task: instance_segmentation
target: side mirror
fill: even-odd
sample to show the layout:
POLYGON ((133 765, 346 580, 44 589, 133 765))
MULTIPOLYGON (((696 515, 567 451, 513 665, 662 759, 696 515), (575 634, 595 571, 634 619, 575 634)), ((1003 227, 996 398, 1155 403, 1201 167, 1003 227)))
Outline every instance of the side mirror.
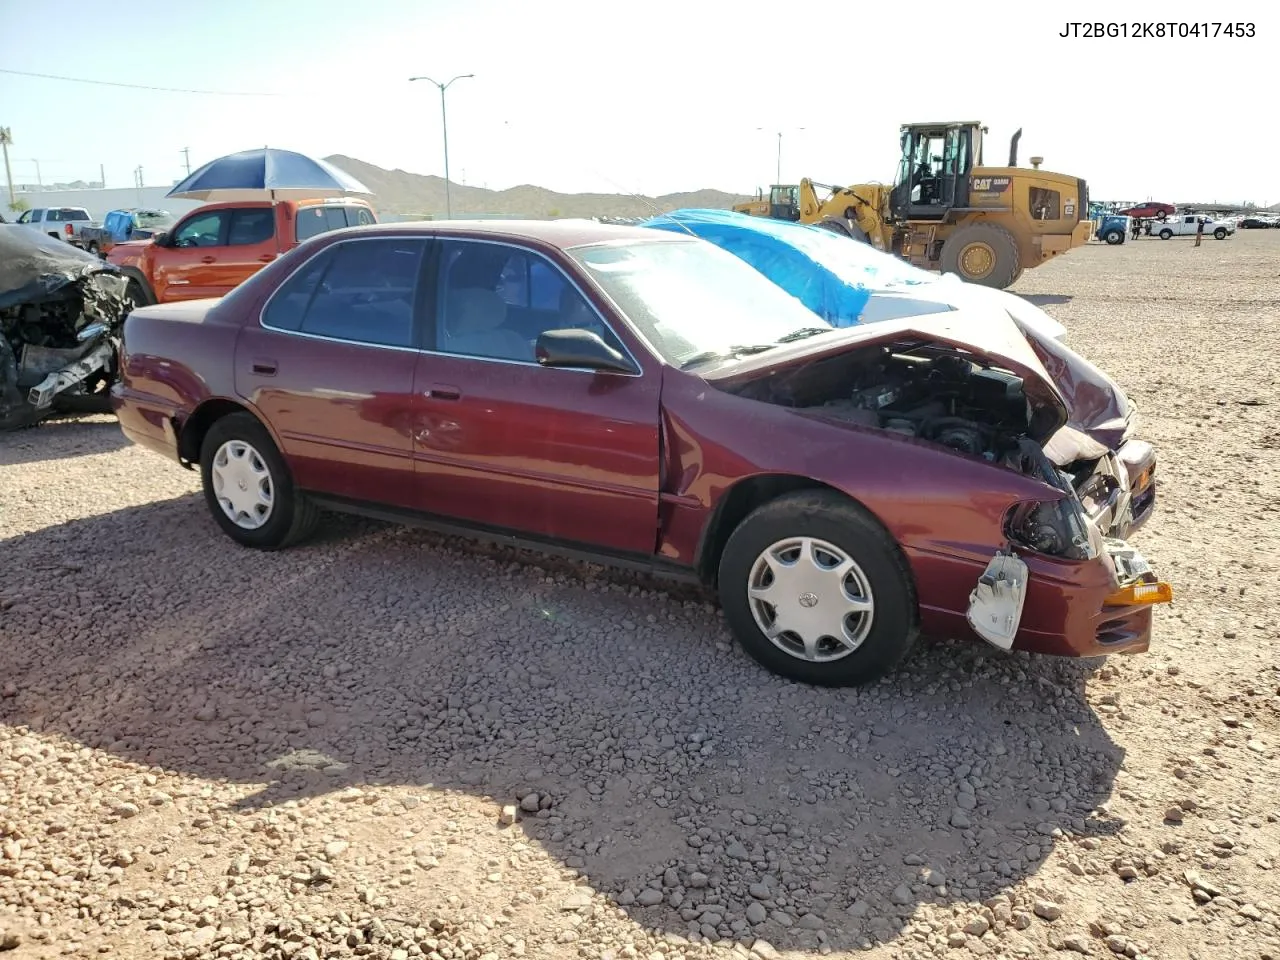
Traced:
POLYGON ((535 346, 535 357, 540 365, 550 367, 562 367, 585 368, 603 371, 630 373, 634 370, 622 354, 605 343, 597 333, 580 329, 559 329, 546 331, 538 336, 535 346))
POLYGON ((168 231, 160 231, 153 235, 152 241, 157 245, 164 247, 169 246, 170 235, 168 231))

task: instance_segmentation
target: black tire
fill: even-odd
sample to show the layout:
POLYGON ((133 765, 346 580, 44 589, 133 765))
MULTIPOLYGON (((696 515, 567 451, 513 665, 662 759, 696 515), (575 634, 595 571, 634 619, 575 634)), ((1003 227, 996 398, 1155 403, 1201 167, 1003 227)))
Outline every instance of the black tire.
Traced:
POLYGON ((1219 228, 1215 229, 1214 234, 1215 239, 1222 240, 1226 238, 1227 234, 1226 228, 1219 228))
POLYGON ((842 687, 871 683, 895 668, 909 653, 918 637, 918 609, 914 582, 907 563, 892 537, 864 509, 840 494, 825 490, 795 492, 766 503, 748 515, 730 535, 719 563, 718 588, 726 622, 746 653, 771 672, 796 681, 819 686, 842 687), (757 624, 747 592, 753 567, 765 549, 786 538, 806 536, 823 540, 847 554, 862 570, 875 603, 870 628, 858 647, 838 659, 813 663, 788 653, 769 639, 757 624))
POLYGON ((943 271, 958 274, 963 280, 1003 290, 1011 285, 1020 273, 1021 267, 1018 248, 1013 236, 1002 227, 988 223, 976 223, 959 229, 944 242, 941 252, 940 260, 943 271), (967 272, 963 267, 965 253, 976 245, 981 245, 991 256, 992 264, 986 272, 967 272))
POLYGON ((1172 238, 1173 234, 1171 230, 1166 228, 1159 231, 1159 238, 1163 240, 1168 240, 1172 238))
POLYGON ((846 225, 839 220, 831 219, 827 219, 818 222, 813 225, 819 228, 847 237, 851 236, 850 232, 846 225))
POLYGON ((226 534, 242 546, 269 550, 285 548, 303 539, 312 532, 318 520, 319 511, 309 499, 295 489, 290 471, 265 427, 251 413, 240 412, 227 415, 214 422, 207 432, 201 445, 200 468, 206 503, 214 519, 226 534), (266 522, 254 529, 247 529, 238 525, 224 512, 215 493, 212 472, 214 457, 223 445, 234 440, 249 444, 265 466, 271 487, 273 503, 266 522))
POLYGON ((96 256, 100 255, 99 246, 96 241, 90 241, 86 248, 87 252, 96 256))
POLYGON ((1125 238, 1123 231, 1113 228, 1104 234, 1104 239, 1107 244, 1114 245, 1123 243, 1125 238))

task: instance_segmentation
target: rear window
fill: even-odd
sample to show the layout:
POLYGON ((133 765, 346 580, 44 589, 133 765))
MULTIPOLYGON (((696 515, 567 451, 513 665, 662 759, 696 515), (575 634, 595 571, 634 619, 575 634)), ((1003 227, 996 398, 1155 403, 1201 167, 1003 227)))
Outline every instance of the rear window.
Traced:
POLYGON ((50 221, 64 222, 75 221, 86 221, 90 219, 89 215, 85 210, 73 208, 50 209, 46 218, 50 221))
POLYGON ((368 208, 362 206, 333 204, 303 208, 298 211, 296 227, 296 240, 300 242, 322 233, 350 226, 373 224, 376 220, 368 208))

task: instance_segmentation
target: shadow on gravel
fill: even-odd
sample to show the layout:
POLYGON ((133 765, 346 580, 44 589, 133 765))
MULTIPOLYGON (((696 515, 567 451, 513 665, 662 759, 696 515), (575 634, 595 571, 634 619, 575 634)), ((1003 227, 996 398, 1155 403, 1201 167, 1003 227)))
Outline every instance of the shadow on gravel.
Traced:
POLYGON ((1064 304, 1071 302, 1073 298, 1071 295, 1039 294, 1020 294, 1024 299, 1037 306, 1057 305, 1064 304))
MULTIPOLYGON (((770 676, 730 644, 717 614, 701 599, 579 564, 527 564, 503 548, 473 548, 420 532, 337 518, 314 544, 271 555, 242 550, 218 533, 195 494, 50 528, 0 543, 10 572, 0 589, 0 655, 10 687, 0 702, 0 722, 53 732, 133 762, 257 788, 240 809, 367 784, 460 790, 510 803, 536 793, 547 809, 523 814, 517 828, 626 907, 638 923, 684 936, 696 932, 805 950, 850 948, 866 937, 893 941, 920 902, 987 898, 1036 873, 1062 830, 1080 837, 1112 829, 1091 812, 1108 797, 1123 757, 1083 698, 1089 663, 998 655, 970 645, 927 645, 895 678, 864 690, 815 690, 770 676)), ((452 816, 423 804, 423 818, 452 816)))
POLYGON ((0 434, 0 467, 42 462, 113 452, 130 445, 114 417, 96 415, 90 418, 71 417, 47 420, 28 428, 0 434))

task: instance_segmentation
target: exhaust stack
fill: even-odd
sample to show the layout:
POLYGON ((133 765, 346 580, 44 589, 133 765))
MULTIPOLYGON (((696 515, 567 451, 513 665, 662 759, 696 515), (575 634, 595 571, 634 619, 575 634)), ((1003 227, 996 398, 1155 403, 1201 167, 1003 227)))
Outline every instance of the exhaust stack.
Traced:
POLYGON ((1018 144, 1022 134, 1022 128, 1019 128, 1012 137, 1010 143, 1010 150, 1008 167, 1017 167, 1018 144))

